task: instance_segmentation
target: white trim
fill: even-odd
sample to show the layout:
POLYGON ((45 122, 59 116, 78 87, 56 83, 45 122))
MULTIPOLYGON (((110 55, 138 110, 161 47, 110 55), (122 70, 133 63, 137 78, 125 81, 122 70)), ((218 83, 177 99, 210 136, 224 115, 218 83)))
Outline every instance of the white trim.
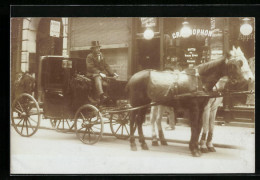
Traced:
MULTIPOLYGON (((128 43, 123 43, 121 44, 115 44, 105 45, 101 45, 101 49, 107 49, 122 48, 128 48, 129 44, 128 46, 128 43)), ((87 50, 90 50, 91 46, 83 46, 81 47, 71 47, 70 50, 71 51, 87 50)))

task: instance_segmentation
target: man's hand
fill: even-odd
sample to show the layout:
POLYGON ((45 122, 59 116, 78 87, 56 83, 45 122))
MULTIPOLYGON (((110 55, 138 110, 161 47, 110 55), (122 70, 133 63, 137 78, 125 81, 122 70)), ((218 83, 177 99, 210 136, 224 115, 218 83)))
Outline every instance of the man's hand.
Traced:
POLYGON ((106 78, 106 74, 102 73, 100 73, 100 75, 102 78, 106 78))
POLYGON ((113 77, 116 79, 120 76, 116 73, 115 72, 113 77))

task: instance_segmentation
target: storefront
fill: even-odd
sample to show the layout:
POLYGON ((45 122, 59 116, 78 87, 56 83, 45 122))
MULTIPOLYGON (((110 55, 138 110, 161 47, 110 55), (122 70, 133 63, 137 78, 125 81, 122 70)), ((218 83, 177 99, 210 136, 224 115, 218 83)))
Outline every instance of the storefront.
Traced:
POLYGON ((128 67, 130 63, 131 41, 131 22, 132 22, 131 18, 69 18, 69 37, 68 46, 70 57, 77 57, 86 58, 89 53, 90 53, 91 41, 99 41, 101 46, 101 50, 105 57, 106 61, 117 74, 119 74, 119 80, 126 81, 130 73, 128 67))

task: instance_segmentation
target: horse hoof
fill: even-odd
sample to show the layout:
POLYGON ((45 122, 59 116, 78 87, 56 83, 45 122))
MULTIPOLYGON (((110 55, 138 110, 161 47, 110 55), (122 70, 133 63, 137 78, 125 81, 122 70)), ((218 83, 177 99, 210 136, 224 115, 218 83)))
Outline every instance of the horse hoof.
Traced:
POLYGON ((131 144, 130 146, 132 151, 137 151, 137 149, 136 144, 131 144))
POLYGON ((202 153, 200 149, 197 149, 198 152, 201 157, 202 153))
POLYGON ((168 145, 167 141, 161 141, 161 145, 163 145, 167 146, 168 145))
POLYGON ((194 150, 192 151, 191 152, 193 157, 200 157, 201 155, 202 154, 198 152, 200 151, 194 150))
POLYGON ((146 143, 145 143, 141 145, 142 149, 145 150, 149 150, 149 149, 146 143))
POLYGON ((159 146, 158 141, 152 141, 152 146, 159 146))
POLYGON ((208 149, 206 148, 201 148, 201 152, 204 153, 208 153, 208 149))
POLYGON ((216 152, 216 151, 214 147, 208 147, 208 152, 216 152))

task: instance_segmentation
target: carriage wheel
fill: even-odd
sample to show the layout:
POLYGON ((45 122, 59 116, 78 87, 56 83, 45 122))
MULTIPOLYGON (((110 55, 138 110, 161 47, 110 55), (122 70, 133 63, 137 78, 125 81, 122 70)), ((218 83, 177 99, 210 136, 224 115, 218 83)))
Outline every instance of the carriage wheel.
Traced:
POLYGON ((129 116, 130 112, 121 112, 123 113, 111 114, 110 119, 110 127, 112 132, 114 136, 120 139, 126 139, 130 137, 130 131, 129 120, 129 116))
POLYGON ((17 133, 18 133, 22 136, 27 137, 31 136, 35 134, 39 127, 40 123, 40 109, 38 104, 34 97, 28 94, 24 93, 20 95, 14 100, 12 107, 12 111, 11 116, 12 124, 17 133))
POLYGON ((50 119, 51 126, 57 130, 58 131, 63 132, 67 132, 72 130, 74 126, 74 121, 69 119, 50 119))
POLYGON ((75 115, 75 129, 77 137, 84 143, 87 144, 94 144, 99 141, 99 140, 102 136, 104 125, 104 123, 100 112, 95 106, 87 104, 80 107, 77 111, 75 115))

